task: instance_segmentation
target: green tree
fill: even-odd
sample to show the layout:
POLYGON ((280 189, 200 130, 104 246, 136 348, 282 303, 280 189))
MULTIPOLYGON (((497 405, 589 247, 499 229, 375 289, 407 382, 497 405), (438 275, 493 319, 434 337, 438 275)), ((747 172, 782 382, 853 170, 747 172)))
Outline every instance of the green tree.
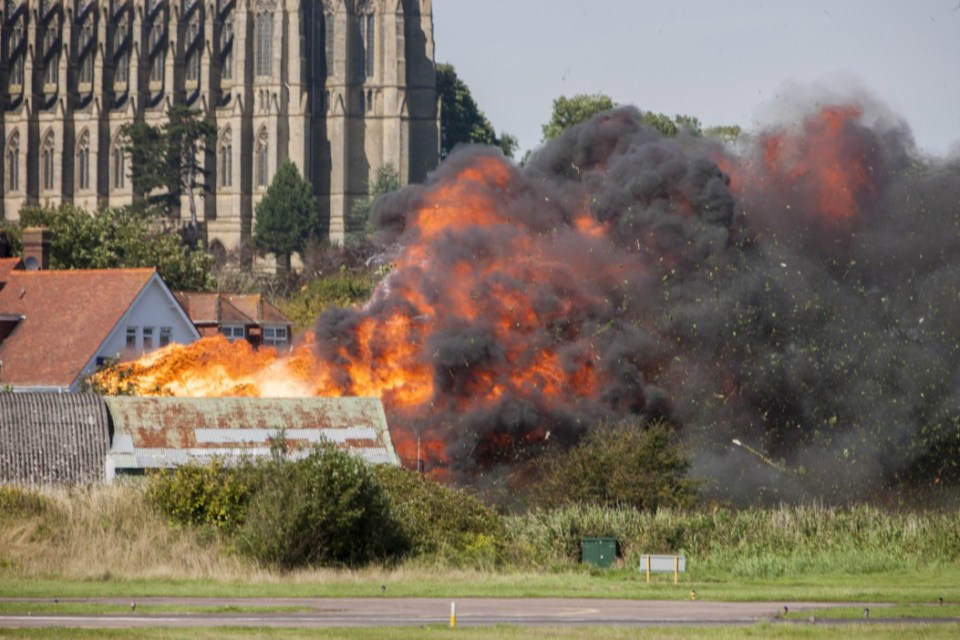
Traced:
POLYGON ((278 267, 289 272, 292 252, 302 252, 310 235, 317 227, 317 205, 312 186, 307 180, 302 177, 297 167, 291 160, 287 159, 279 167, 263 198, 255 206, 255 224, 251 243, 255 249, 275 254, 278 267))
POLYGON ((55 209, 33 206, 23 207, 20 212, 20 227, 44 226, 52 230, 50 265, 52 269, 90 269, 156 267, 159 275, 171 289, 200 290, 212 288, 213 282, 210 272, 214 257, 206 251, 186 247, 178 233, 164 227, 162 220, 145 218, 128 209, 102 209, 93 214, 67 204, 55 209))
POLYGON ((518 145, 516 137, 506 133, 498 137, 493 127, 473 98, 468 87, 458 76, 453 66, 445 63, 436 65, 436 89, 441 102, 441 158, 445 158, 458 144, 481 144, 498 146, 507 157, 512 157, 518 145))
POLYGON ((392 164, 387 163, 379 168, 374 182, 371 186, 367 197, 354 202, 351 208, 347 232, 349 239, 356 240, 368 236, 372 230, 369 220, 370 211, 375 201, 382 196, 396 190, 401 187, 399 172, 392 164))
POLYGON ((665 507, 690 507, 696 500, 695 484, 687 476, 689 464, 674 432, 663 423, 648 423, 635 419, 621 424, 598 426, 570 450, 547 456, 540 464, 541 478, 534 491, 537 501, 543 506, 554 507, 575 503, 609 506, 630 506, 643 510, 653 511, 665 507))
POLYGON ((600 113, 613 109, 616 105, 608 95, 599 94, 579 94, 572 97, 560 96, 553 101, 553 109, 550 121, 542 127, 544 142, 559 136, 563 131, 570 127, 587 120, 600 113))
POLYGON ((212 123, 202 119, 202 112, 182 105, 174 105, 167 111, 167 121, 157 127, 141 122, 124 125, 121 129, 125 151, 131 155, 130 178, 136 192, 150 204, 161 206, 169 213, 179 209, 181 195, 185 193, 189 196, 191 222, 195 227, 198 222, 196 203, 196 189, 206 189, 206 170, 198 157, 215 144, 216 126, 212 123))

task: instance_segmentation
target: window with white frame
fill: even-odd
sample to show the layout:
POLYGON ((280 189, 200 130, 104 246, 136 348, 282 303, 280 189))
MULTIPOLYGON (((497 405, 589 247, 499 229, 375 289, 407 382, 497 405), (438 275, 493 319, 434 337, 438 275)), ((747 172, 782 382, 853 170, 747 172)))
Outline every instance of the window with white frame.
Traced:
POLYGON ((164 347, 170 344, 172 340, 172 327, 166 326, 160 328, 159 337, 159 347, 164 347))
POLYGON ((263 344, 267 346, 282 346, 287 344, 289 340, 289 334, 287 326, 265 326, 263 329, 263 344))
POLYGON ((126 348, 128 349, 135 350, 137 347, 138 329, 136 326, 128 326, 126 330, 126 348))
POLYGON ((243 326, 231 325, 221 326, 220 333, 225 336, 228 340, 232 342, 238 339, 245 339, 245 329, 243 326))
POLYGON ((142 327, 142 343, 144 351, 152 350, 154 347, 154 327, 142 327))

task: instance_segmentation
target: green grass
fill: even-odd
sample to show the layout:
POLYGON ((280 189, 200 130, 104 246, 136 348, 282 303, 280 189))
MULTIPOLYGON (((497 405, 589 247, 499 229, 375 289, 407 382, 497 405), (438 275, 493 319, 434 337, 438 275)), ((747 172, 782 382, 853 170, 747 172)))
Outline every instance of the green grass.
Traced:
POLYGON ((593 570, 582 568, 559 572, 480 572, 445 570, 367 570, 295 574, 286 579, 266 582, 250 581, 118 579, 86 580, 13 578, 0 575, 0 596, 41 598, 114 597, 364 597, 381 596, 381 585, 387 586, 385 597, 556 597, 650 599, 688 599, 693 589, 700 600, 745 601, 868 601, 904 604, 934 603, 941 597, 948 603, 960 603, 960 563, 884 574, 816 574, 770 579, 751 578, 701 579, 693 572, 682 576, 679 585, 674 585, 671 577, 657 575, 649 585, 641 572, 629 569, 593 570))
MULTIPOLYGON (((172 640, 176 639, 207 640, 289 639, 293 640, 322 638, 328 640, 442 640, 453 639, 514 640, 537 640, 548 637, 558 640, 622 640, 636 638, 648 640, 681 640, 705 638, 716 640, 734 640, 744 638, 780 639, 837 638, 856 640, 902 640, 906 637, 951 640, 960 636, 960 624, 921 625, 917 624, 845 624, 839 627, 824 625, 762 623, 750 626, 716 627, 705 626, 685 627, 528 627, 504 626, 473 628, 461 626, 455 629, 440 625, 417 627, 302 629, 248 629, 230 628, 194 629, 130 629, 56 630, 57 639, 76 640, 115 638, 135 640, 172 640)), ((51 638, 49 629, 0 630, 0 639, 51 638)))

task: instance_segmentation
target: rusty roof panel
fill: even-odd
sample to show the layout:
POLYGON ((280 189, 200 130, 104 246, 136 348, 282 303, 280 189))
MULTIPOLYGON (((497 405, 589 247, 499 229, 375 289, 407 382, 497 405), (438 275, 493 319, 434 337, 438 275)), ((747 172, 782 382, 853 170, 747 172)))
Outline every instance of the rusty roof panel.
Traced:
MULTIPOLYGON (((181 451, 192 457, 263 455, 261 449, 269 452, 269 441, 282 429, 288 444, 295 448, 301 446, 308 447, 324 439, 356 453, 368 461, 399 464, 387 427, 382 405, 377 398, 308 398, 304 399, 248 398, 174 398, 106 397, 105 401, 108 405, 116 436, 127 436, 136 455, 146 450, 170 452, 167 459, 181 459, 181 451)), ((125 444, 123 451, 115 447, 115 454, 130 451, 125 444)))

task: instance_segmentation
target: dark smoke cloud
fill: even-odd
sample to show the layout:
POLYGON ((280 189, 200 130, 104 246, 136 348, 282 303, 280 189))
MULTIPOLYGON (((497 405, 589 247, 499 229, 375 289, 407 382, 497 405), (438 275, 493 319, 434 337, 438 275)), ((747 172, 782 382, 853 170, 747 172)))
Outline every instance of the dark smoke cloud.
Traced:
MULTIPOLYGON (((510 165, 507 185, 481 181, 470 185, 510 223, 481 227, 464 224, 453 215, 438 242, 429 243, 428 264, 391 273, 364 310, 338 310, 321 316, 316 329, 322 356, 333 357, 324 344, 350 344, 353 329, 363 318, 381 318, 401 307, 414 320, 422 312, 408 301, 413 290, 436 306, 438 313, 422 321, 422 360, 432 369, 436 390, 428 409, 387 408, 391 426, 443 437, 453 466, 465 472, 509 461, 549 431, 555 441, 572 443, 598 422, 633 415, 666 417, 681 429, 709 494, 742 500, 853 499, 960 476, 943 451, 956 451, 960 393, 960 171, 957 166, 916 158, 907 127, 861 95, 855 99, 861 116, 849 118, 825 136, 831 150, 819 150, 817 126, 770 128, 733 151, 715 141, 686 134, 669 140, 641 124, 637 109, 621 108, 575 127, 537 152, 524 169, 510 165), (547 396, 534 387, 511 387, 510 374, 529 365, 544 350, 554 350, 565 371, 592 370, 602 382, 593 395, 547 396), (837 199, 824 199, 819 168, 849 169, 852 165, 866 178, 847 194, 857 214, 838 221, 826 215, 837 199), (443 307, 457 284, 450 279, 464 261, 489 274, 469 291, 482 311, 473 321, 443 307), (538 322, 517 327, 526 348, 511 352, 493 324, 511 296, 525 297, 538 322), (765 166, 765 156, 779 135, 791 141, 786 168, 765 166), (602 236, 576 232, 576 220, 584 211, 605 227, 602 236), (510 391, 490 402, 474 401, 490 378, 510 391), (518 236, 531 243, 541 268, 528 256, 512 255, 518 236)), ((451 155, 425 186, 408 188, 377 201, 372 218, 395 257, 424 241, 415 216, 427 195, 494 151, 468 147, 451 155)))

